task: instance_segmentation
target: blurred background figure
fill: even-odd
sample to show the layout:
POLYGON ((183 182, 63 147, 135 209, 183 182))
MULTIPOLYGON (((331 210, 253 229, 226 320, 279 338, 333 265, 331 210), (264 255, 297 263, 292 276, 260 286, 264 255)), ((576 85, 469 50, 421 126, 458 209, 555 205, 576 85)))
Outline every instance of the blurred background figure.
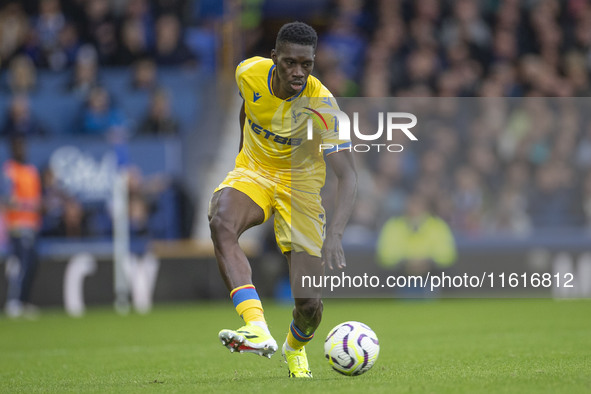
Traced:
POLYGON ((141 123, 138 130, 138 134, 142 135, 163 136, 171 136, 177 134, 179 130, 179 125, 177 120, 171 115, 170 100, 169 95, 167 91, 163 89, 158 89, 152 93, 151 99, 148 111, 141 123))
POLYGON ((70 93, 73 93, 81 97, 86 97, 89 93, 91 89, 99 84, 98 69, 98 63, 96 51, 92 46, 84 45, 77 53, 71 80, 69 82, 67 88, 70 93))
POLYGON ((133 64, 133 72, 131 84, 131 90, 139 92, 149 92, 153 90, 158 86, 157 73, 157 67, 154 61, 150 58, 146 57, 140 59, 133 64))
POLYGON ((22 6, 19 2, 10 2, 0 9, 0 59, 4 62, 9 61, 17 52, 21 48, 29 34, 30 28, 29 19, 22 6))
MULTIPOLYGON (((436 274, 453 265, 456 261, 457 253, 454 236, 448 224, 434 212, 435 205, 431 210, 430 201, 436 201, 427 192, 427 188, 417 188, 414 192, 406 197, 404 201, 404 213, 388 218, 378 233, 378 238, 376 246, 376 259, 378 265, 387 270, 393 271, 394 275, 415 276, 424 277, 427 273, 436 274)), ((437 295, 428 288, 415 287, 411 282, 397 290, 400 297, 433 297, 437 295)), ((443 196, 439 196, 439 201, 443 200, 443 196)))
POLYGON ((182 39, 182 34, 180 22, 177 16, 173 14, 166 14, 159 17, 156 23, 156 41, 153 55, 157 64, 160 65, 176 66, 193 64, 196 62, 196 58, 182 39))
POLYGON ((146 34, 142 21, 137 19, 127 19, 123 24, 121 30, 121 43, 114 61, 115 64, 123 66, 128 66, 142 58, 147 56, 149 51, 146 34))
POLYGON ((393 269, 405 275, 417 275, 421 276, 429 272, 437 272, 452 265, 456 258, 456 250, 454 238, 448 225, 441 219, 430 212, 425 198, 417 193, 408 197, 404 215, 391 218, 385 223, 379 234, 376 252, 379 264, 384 268, 393 269))
POLYGON ((0 135, 9 139, 18 138, 27 138, 43 136, 45 135, 45 130, 31 112, 30 104, 28 98, 24 95, 16 95, 13 98, 3 126, 0 131, 0 135))
POLYGON ((11 93, 16 94, 30 94, 37 88, 37 75, 35 67, 32 60, 28 56, 20 55, 14 58, 9 64, 8 83, 11 93))
POLYGON ((42 171, 43 209, 43 219, 41 231, 41 236, 72 238, 78 238, 90 235, 88 229, 87 218, 88 220, 88 213, 84 208, 81 202, 67 192, 64 188, 60 186, 52 170, 48 167, 42 171))
POLYGON ((13 258, 9 267, 7 298, 5 310, 8 317, 18 317, 24 314, 30 315, 35 313, 35 308, 28 304, 32 285, 37 265, 37 237, 41 222, 41 184, 39 174, 35 167, 27 163, 25 139, 21 138, 12 138, 10 142, 11 159, 4 163, 3 169, 2 202, 2 207, 4 218, 10 239, 10 256, 13 258))
POLYGON ((90 90, 87 102, 81 116, 81 124, 79 130, 80 134, 87 135, 105 135, 109 132, 117 128, 123 128, 125 125, 125 120, 122 113, 111 100, 110 96, 106 89, 100 86, 96 86, 90 90))

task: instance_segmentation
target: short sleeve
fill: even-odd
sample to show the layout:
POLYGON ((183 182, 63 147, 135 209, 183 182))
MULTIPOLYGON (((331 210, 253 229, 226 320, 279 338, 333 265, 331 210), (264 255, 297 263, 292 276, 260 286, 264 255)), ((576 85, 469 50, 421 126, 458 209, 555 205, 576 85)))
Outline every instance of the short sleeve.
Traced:
POLYGON ((244 70, 243 67, 246 61, 247 60, 244 60, 236 67, 235 76, 236 83, 239 90, 239 93, 240 97, 244 98, 243 89, 243 80, 242 74, 244 70))
POLYGON ((315 123, 315 128, 321 139, 321 143, 326 146, 323 150, 325 155, 337 152, 341 150, 350 149, 351 143, 351 139, 341 139, 339 131, 339 121, 336 112, 341 112, 336 100, 328 90, 323 87, 320 92, 321 96, 313 99, 313 106, 319 115, 315 123))

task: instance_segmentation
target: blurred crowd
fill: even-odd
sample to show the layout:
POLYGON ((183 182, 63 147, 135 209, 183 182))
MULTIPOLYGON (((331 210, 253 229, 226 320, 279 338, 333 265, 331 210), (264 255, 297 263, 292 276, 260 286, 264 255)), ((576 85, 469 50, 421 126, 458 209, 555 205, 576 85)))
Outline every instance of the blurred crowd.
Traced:
MULTIPOLYGON (((244 51, 240 56, 269 55, 279 25, 296 17, 313 25, 319 34, 315 73, 336 97, 371 97, 432 98, 433 105, 458 105, 452 98, 484 98, 557 97, 556 102, 529 101, 514 103, 469 122, 434 120, 421 136, 420 147, 406 145, 405 153, 357 157, 362 188, 352 220, 353 228, 372 234, 390 215, 402 215, 412 195, 427 201, 430 210, 445 219, 457 235, 524 234, 547 228, 579 228, 591 226, 591 125, 585 112, 566 99, 590 94, 591 46, 591 3, 587 0, 330 0, 317 1, 245 0, 241 2, 204 0, 28 0, 0 2, 0 67, 3 71, 2 90, 11 99, 0 133, 3 137, 51 135, 48 124, 35 118, 31 98, 40 91, 37 73, 68 73, 69 77, 62 89, 83 102, 72 131, 82 135, 108 135, 112 130, 127 129, 134 135, 182 135, 182 128, 171 107, 171 96, 180 93, 163 87, 158 80, 159 69, 172 67, 179 70, 199 68, 214 72, 221 16, 234 5, 242 5, 240 19, 244 51), (150 101, 142 116, 131 119, 106 85, 113 86, 112 81, 101 79, 101 72, 115 67, 130 69, 125 91, 149 95, 150 101)), ((76 217, 76 204, 63 204, 70 216, 76 217)))
POLYGON ((419 134, 420 141, 414 145, 400 141, 406 148, 403 154, 357 154, 360 177, 359 196, 350 231, 351 241, 371 240, 387 218, 405 214, 411 199, 427 200, 430 211, 442 217, 458 236, 507 235, 524 235, 548 230, 591 229, 590 200, 591 164, 589 107, 581 104, 590 91, 589 77, 591 69, 591 2, 584 0, 465 0, 449 1, 427 0, 379 0, 375 1, 339 0, 333 3, 330 20, 320 32, 316 70, 323 83, 337 96, 369 97, 432 98, 424 103, 432 110, 417 117, 425 126, 419 134), (476 106, 468 121, 466 110, 471 103, 476 106), (490 101, 492 97, 506 97, 495 105, 490 101), (555 97, 555 101, 544 101, 535 97, 555 97), (528 97, 526 101, 510 100, 518 97, 528 97))
MULTIPOLYGON (((93 137, 108 142, 146 136, 152 138, 166 137, 181 138, 188 126, 178 119, 179 107, 173 108, 172 96, 176 93, 160 79, 162 70, 167 70, 177 79, 169 78, 173 87, 182 83, 183 70, 190 72, 198 69, 210 71, 215 61, 215 26, 210 21, 220 14, 220 6, 213 1, 194 2, 185 0, 20 0, 16 1, 0 1, 0 109, 0 137, 6 149, 10 140, 67 141, 70 136, 93 137)), ((169 239, 189 237, 193 208, 184 186, 166 174, 146 177, 138 166, 129 163, 129 210, 132 235, 169 239)), ((113 227, 109 204, 85 201, 59 183, 46 162, 40 169, 43 197, 41 206, 43 217, 40 233, 44 236, 73 238, 110 236, 113 227)), ((179 96, 186 112, 195 113, 194 100, 185 100, 187 94, 179 96)), ((192 99, 196 89, 186 85, 192 99)))
MULTIPOLYGON (((401 108, 416 115, 420 122, 413 130, 419 141, 410 141, 402 133, 394 134, 390 143, 383 138, 377 142, 399 144, 405 148, 401 153, 394 153, 373 151, 355 154, 359 177, 358 199, 352 216, 349 235, 352 242, 371 242, 388 217, 409 215, 414 201, 420 201, 427 209, 423 214, 424 219, 430 213, 445 220, 458 237, 485 237, 493 235, 519 236, 560 233, 564 236, 591 229, 591 132, 591 101, 574 98, 551 98, 527 97, 522 98, 404 98, 387 101, 389 108, 401 108)), ((360 129, 365 133, 376 132, 376 115, 374 122, 361 122, 360 129)), ((334 185, 329 182, 325 201, 333 201, 334 185)), ((355 138, 353 143, 368 143, 355 138)), ((355 99, 350 104, 354 108, 356 103, 355 99)))
POLYGON ((178 122, 171 110, 170 92, 162 86, 158 78, 158 69, 195 69, 200 66, 210 71, 215 60, 215 26, 208 24, 208 15, 215 15, 217 6, 212 1, 199 3, 182 0, 127 0, 121 1, 99 0, 42 0, 38 1, 7 1, 0 3, 0 68, 2 72, 1 87, 10 102, 0 130, 2 136, 42 136, 52 132, 35 114, 44 110, 46 96, 51 95, 78 100, 80 104, 76 118, 71 122, 64 121, 55 128, 81 135, 103 135, 115 128, 127 128, 132 135, 176 135, 179 131, 178 122), (139 120, 134 112, 132 120, 121 107, 126 98, 134 94, 150 95, 150 103, 139 120), (113 67, 128 70, 130 80, 116 81, 100 73, 113 67), (65 74, 68 78, 60 85, 52 81, 65 74), (113 97, 114 90, 124 91, 116 101, 113 97), (31 102, 32 98, 40 98, 34 109, 31 102), (44 80, 40 81, 39 72, 43 72, 44 80), (118 83, 126 86, 112 86, 118 83))
POLYGON ((208 15, 216 12, 215 2, 207 1, 197 3, 185 0, 125 0, 121 1, 101 0, 24 0, 20 1, 3 1, 0 10, 0 58, 5 68, 16 55, 25 54, 37 68, 46 68, 56 71, 78 66, 80 49, 90 44, 96 51, 99 66, 129 66, 146 57, 153 59, 157 65, 182 65, 194 63, 198 60, 199 45, 195 30, 188 31, 187 27, 206 23, 208 15))
POLYGON ((430 96, 443 97, 466 96, 586 96, 589 92, 588 74, 591 63, 591 4, 585 0, 458 0, 450 1, 428 0, 379 0, 371 1, 349 0, 335 0, 327 24, 321 31, 316 68, 325 84, 338 96, 382 97, 395 96, 430 96))

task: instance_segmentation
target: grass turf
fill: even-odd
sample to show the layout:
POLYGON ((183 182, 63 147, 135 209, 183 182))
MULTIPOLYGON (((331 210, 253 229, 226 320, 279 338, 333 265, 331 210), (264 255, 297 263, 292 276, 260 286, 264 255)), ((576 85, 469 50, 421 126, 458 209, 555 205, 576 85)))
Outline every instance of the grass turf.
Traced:
MULTIPOLYGON (((216 339, 220 328, 235 328, 241 324, 229 302, 160 306, 148 315, 117 316, 111 309, 92 309, 83 319, 72 319, 57 311, 45 311, 38 321, 10 320, 0 316, 0 392, 172 392, 287 392, 358 393, 362 392, 441 393, 591 393, 591 302, 587 300, 562 302, 547 300, 454 300, 423 302, 380 300, 326 300, 323 322, 307 351, 315 379, 303 381, 287 378, 287 369, 278 353, 270 360, 250 354, 230 354, 216 339), (372 370, 360 377, 344 377, 331 370, 323 356, 322 344, 325 336, 334 325, 347 320, 359 320, 371 326, 379 337, 381 348, 379 359, 372 370)), ((291 307, 265 302, 266 316, 278 343, 282 343, 290 321, 291 307)))

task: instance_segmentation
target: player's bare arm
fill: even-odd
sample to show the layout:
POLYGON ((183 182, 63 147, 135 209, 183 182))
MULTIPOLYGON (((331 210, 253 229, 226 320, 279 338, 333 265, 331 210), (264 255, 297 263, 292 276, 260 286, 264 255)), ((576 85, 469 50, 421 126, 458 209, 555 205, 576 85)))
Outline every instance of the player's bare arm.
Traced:
POLYGON ((242 150, 244 138, 244 126, 246 118, 245 108, 245 104, 243 100, 242 105, 240 111, 239 117, 240 127, 240 135, 239 148, 239 152, 242 150))
POLYGON ((336 207, 327 230, 326 237, 323 246, 322 254, 323 264, 332 270, 335 267, 340 269, 346 266, 346 262, 342 245, 342 239, 343 233, 353 208, 357 189, 357 176, 352 153, 348 151, 340 151, 327 156, 326 159, 334 171, 338 181, 336 203, 336 207))

